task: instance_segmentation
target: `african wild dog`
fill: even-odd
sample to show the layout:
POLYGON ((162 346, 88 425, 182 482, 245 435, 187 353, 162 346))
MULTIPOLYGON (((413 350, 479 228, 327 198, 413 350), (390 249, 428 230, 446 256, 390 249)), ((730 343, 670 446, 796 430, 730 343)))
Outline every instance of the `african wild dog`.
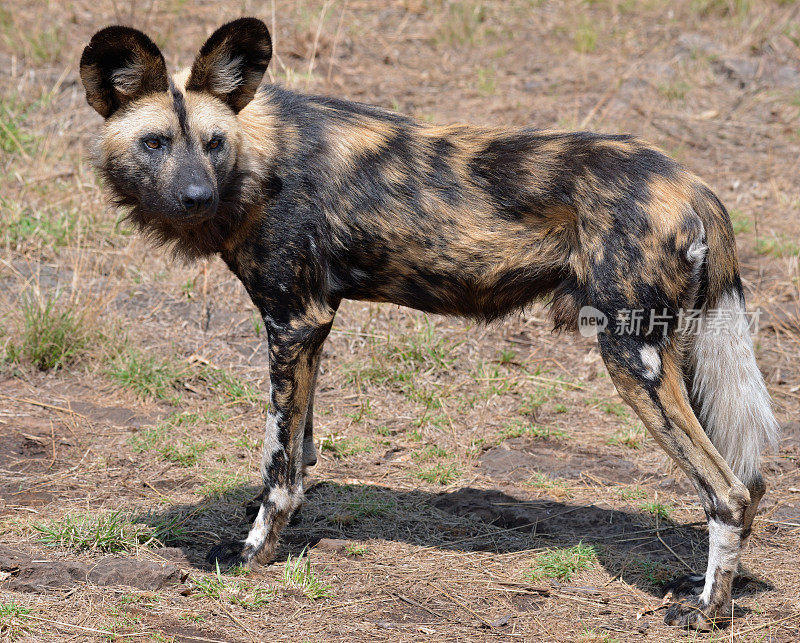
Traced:
POLYGON ((731 223, 723 205, 703 182, 672 160, 632 136, 428 125, 380 108, 329 98, 303 95, 272 85, 259 86, 271 56, 271 40, 263 22, 247 17, 222 26, 206 41, 189 71, 170 78, 158 47, 139 30, 116 26, 100 30, 85 49, 79 66, 88 101, 105 119, 97 161, 112 198, 149 237, 189 259, 218 253, 243 283, 263 317, 270 343, 270 401, 261 471, 265 487, 247 540, 221 544, 209 556, 225 564, 270 561, 286 520, 303 500, 303 468, 317 462, 312 433, 313 393, 321 349, 342 298, 390 302, 434 313, 492 320, 548 297, 555 328, 574 329, 582 306, 591 305, 612 321, 624 310, 667 311, 667 333, 599 333, 599 348, 617 389, 695 485, 708 518, 710 549, 706 574, 682 578, 671 586, 680 600, 669 608, 666 622, 703 628, 729 614, 732 581, 765 486, 759 473, 760 451, 778 434, 770 400, 756 363, 748 330, 731 223), (680 309, 721 310, 724 332, 687 333, 677 325, 680 309))

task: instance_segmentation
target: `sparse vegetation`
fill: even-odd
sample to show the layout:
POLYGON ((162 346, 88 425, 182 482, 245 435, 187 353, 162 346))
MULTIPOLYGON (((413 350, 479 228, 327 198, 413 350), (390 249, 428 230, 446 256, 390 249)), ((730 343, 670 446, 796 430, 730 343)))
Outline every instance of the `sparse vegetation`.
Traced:
POLYGON ((647 492, 639 487, 618 489, 616 493, 624 500, 633 500, 646 498, 647 492))
POLYGON ((677 101, 685 99, 687 94, 691 90, 691 86, 686 80, 674 80, 670 82, 663 83, 658 86, 659 93, 667 100, 677 101))
MULTIPOLYGON (((29 110, 24 108, 20 103, 18 98, 12 97, 0 99, 0 150, 6 153, 26 152, 30 150, 31 145, 35 140, 34 134, 22 127, 29 110)), ((5 209, 7 201, 1 200, 0 205, 5 209)))
POLYGON ((647 581, 652 585, 660 587, 671 580, 676 576, 675 571, 667 565, 647 559, 636 559, 633 566, 636 571, 642 574, 647 581))
POLYGON ((669 505, 656 501, 649 502, 644 502, 639 505, 640 509, 647 512, 663 521, 669 521, 671 508, 669 505))
POLYGON ((559 580, 569 581, 581 571, 588 569, 596 563, 597 553, 593 546, 580 543, 572 547, 549 550, 539 555, 536 560, 528 575, 531 579, 550 578, 555 578, 559 580))
POLYGON ((415 476, 421 480, 431 484, 446 485, 452 483, 460 477, 461 472, 458 466, 453 463, 439 463, 428 467, 421 467, 415 472, 415 476))
POLYGON ((18 639, 25 635, 28 630, 27 618, 31 611, 30 608, 14 602, 0 603, 0 639, 13 641, 18 639))
POLYGON ((449 46, 461 46, 475 44, 481 39, 484 33, 487 14, 487 7, 485 3, 473 0, 464 0, 466 1, 449 4, 447 12, 442 13, 442 20, 436 31, 435 40, 440 47, 449 46))
POLYGON ((595 25, 591 19, 583 18, 576 29, 574 35, 574 45, 577 52, 584 54, 594 52, 597 46, 598 34, 595 25))
POLYGON ((327 514, 329 522, 342 525, 355 523, 364 520, 383 517, 389 515, 397 509, 397 503, 390 495, 370 487, 359 488, 348 485, 337 488, 336 498, 332 503, 327 514))
POLYGON ((296 557, 289 555, 284 566, 283 581, 286 587, 298 590, 309 599, 314 600, 332 598, 333 590, 330 584, 319 579, 305 550, 296 557))
POLYGON ((798 256, 800 253, 800 245, 795 241, 781 234, 775 234, 768 237, 760 237, 756 239, 756 252, 763 255, 769 255, 775 257, 798 256))
POLYGON ((110 366, 107 372, 110 379, 121 386, 130 390, 142 398, 155 398, 177 403, 179 398, 178 389, 179 384, 186 373, 186 369, 169 359, 165 359, 154 355, 147 355, 135 350, 130 350, 116 358, 110 366))
POLYGON ((242 404, 247 404, 266 409, 265 396, 249 383, 222 369, 205 366, 192 375, 197 379, 204 382, 216 393, 231 403, 242 404))
POLYGON ((751 232, 753 228, 753 222, 748 216, 741 211, 736 209, 730 209, 729 214, 732 222, 734 233, 737 235, 751 232))
POLYGON ((224 469, 212 470, 204 475, 205 481, 200 490, 201 493, 207 497, 217 499, 223 497, 227 497, 238 493, 242 498, 250 492, 242 487, 242 482, 244 477, 239 471, 231 471, 229 467, 224 469))
POLYGON ((348 543, 345 548, 345 552, 347 556, 352 557, 360 557, 369 554, 369 549, 367 546, 356 543, 348 543))
POLYGON ((643 426, 636 424, 624 426, 616 431, 614 435, 607 440, 607 444, 621 446, 632 449, 639 449, 643 445, 645 437, 645 432, 643 426))
POLYGON ((218 564, 212 577, 203 577, 194 579, 194 586, 197 593, 204 597, 237 605, 245 609, 257 610, 262 608, 270 602, 275 596, 276 592, 270 588, 261 588, 242 580, 235 580, 222 575, 218 564))
POLYGON ((524 481, 526 485, 536 489, 548 491, 554 491, 561 495, 569 497, 571 494, 567 482, 563 480, 553 478, 545 473, 539 472, 533 472, 528 480, 524 481))
POLYGON ((517 420, 506 424, 501 433, 501 441, 507 439, 521 437, 529 437, 537 439, 561 439, 566 437, 566 432, 559 428, 517 420))
POLYGON ((165 521, 157 521, 154 526, 149 525, 132 515, 121 510, 95 515, 75 515, 44 523, 33 523, 33 529, 41 534, 39 540, 47 545, 71 549, 78 551, 93 551, 105 553, 130 552, 140 548, 159 547, 168 542, 178 541, 184 536, 178 518, 165 521))
POLYGON ((320 442, 320 447, 322 452, 328 452, 338 459, 350 457, 358 454, 371 452, 373 448, 371 442, 364 438, 359 436, 350 437, 350 438, 334 433, 322 438, 320 442))
POLYGON ((458 344, 437 333, 433 322, 427 319, 417 321, 414 332, 406 333, 382 343, 375 343, 368 367, 360 362, 352 362, 347 365, 347 383, 360 387, 367 384, 389 387, 400 392, 408 399, 421 404, 428 410, 441 408, 442 387, 424 381, 434 374, 450 367, 455 359, 453 353, 458 344))
POLYGON ((177 464, 184 467, 190 467, 196 464, 200 456, 209 449, 213 447, 214 443, 210 441, 193 441, 183 440, 178 443, 166 444, 160 450, 160 454, 163 459, 177 464))
POLYGON ((59 294, 38 296, 28 293, 21 298, 19 305, 21 316, 17 341, 11 340, 6 345, 6 360, 13 362, 27 361, 40 370, 57 369, 66 365, 81 355, 91 338, 85 319, 74 303, 62 298, 59 294))

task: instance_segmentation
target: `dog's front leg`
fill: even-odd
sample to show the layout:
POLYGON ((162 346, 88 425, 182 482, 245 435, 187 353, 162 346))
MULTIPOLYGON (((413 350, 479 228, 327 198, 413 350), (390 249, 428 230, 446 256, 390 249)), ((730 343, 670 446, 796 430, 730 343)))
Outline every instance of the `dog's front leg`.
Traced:
POLYGON ((248 563, 254 558, 262 564, 270 562, 276 551, 280 533, 291 515, 303 501, 303 448, 306 420, 323 343, 332 325, 333 310, 326 319, 316 310, 314 315, 306 313, 295 316, 286 323, 276 324, 265 315, 270 344, 270 404, 265 433, 261 469, 264 488, 260 497, 259 511, 245 540, 224 543, 214 548, 208 557, 210 563, 228 566, 248 563))

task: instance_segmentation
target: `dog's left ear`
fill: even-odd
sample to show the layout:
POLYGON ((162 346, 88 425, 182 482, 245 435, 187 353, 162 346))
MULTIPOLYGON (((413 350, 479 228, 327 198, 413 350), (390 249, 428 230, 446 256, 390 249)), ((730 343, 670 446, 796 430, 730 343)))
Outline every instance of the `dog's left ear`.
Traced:
POLYGON ((272 55, 271 39, 266 24, 255 18, 241 18, 222 26, 214 32, 204 44, 193 64, 186 86, 188 91, 204 91, 210 93, 229 105, 236 114, 251 101, 262 79, 272 55))
POLYGON ((150 38, 140 31, 125 26, 109 26, 97 32, 83 51, 80 63, 80 74, 86 93, 87 102, 106 119, 119 108, 148 93, 168 91, 169 80, 163 55, 150 38))

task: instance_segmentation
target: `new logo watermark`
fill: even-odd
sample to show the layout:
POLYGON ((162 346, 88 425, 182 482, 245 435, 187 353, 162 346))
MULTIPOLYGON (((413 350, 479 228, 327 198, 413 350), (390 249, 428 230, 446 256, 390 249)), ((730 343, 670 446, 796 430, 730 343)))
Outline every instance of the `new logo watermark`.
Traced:
POLYGON ((583 337, 593 337, 604 331, 608 325, 608 319, 606 315, 594 307, 586 305, 582 307, 579 312, 578 329, 580 333, 583 337))
POLYGON ((725 332, 738 332, 744 325, 753 336, 758 332, 761 310, 748 311, 725 309, 680 309, 674 314, 667 310, 619 309, 611 325, 607 315, 595 308, 587 305, 579 310, 578 329, 583 337, 593 337, 607 330, 610 335, 632 335, 659 336, 666 338, 671 328, 683 335, 696 335, 702 332, 709 334, 719 334, 725 332))

